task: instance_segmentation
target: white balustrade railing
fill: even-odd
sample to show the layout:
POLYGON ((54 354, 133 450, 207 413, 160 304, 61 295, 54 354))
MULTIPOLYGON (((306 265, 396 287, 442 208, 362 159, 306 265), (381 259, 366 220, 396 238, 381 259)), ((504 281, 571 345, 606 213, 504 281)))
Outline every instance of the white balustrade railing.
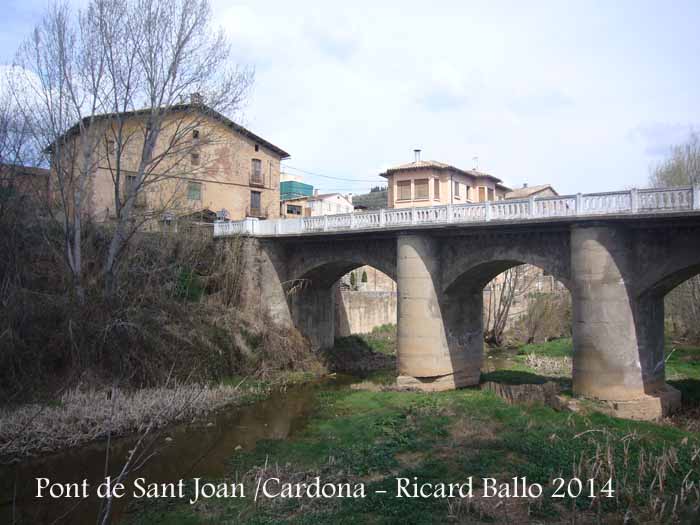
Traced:
POLYGON ((665 213, 690 211, 700 213, 700 184, 692 187, 632 190, 626 191, 524 199, 415 208, 397 208, 374 211, 287 219, 259 220, 251 217, 241 221, 229 222, 214 222, 214 237, 242 235, 270 236, 339 231, 368 230, 417 226, 498 221, 522 221, 555 218, 665 213))

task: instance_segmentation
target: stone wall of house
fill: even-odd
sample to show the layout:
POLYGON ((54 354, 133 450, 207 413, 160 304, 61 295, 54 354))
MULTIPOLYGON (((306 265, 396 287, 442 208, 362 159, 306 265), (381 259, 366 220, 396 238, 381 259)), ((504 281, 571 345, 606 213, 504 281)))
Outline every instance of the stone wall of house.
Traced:
MULTIPOLYGON (((138 210, 146 212, 157 212, 171 211, 178 215, 207 208, 213 211, 228 210, 231 220, 240 220, 251 214, 251 191, 260 193, 259 215, 269 218, 279 218, 280 158, 278 154, 248 137, 213 119, 201 118, 195 121, 199 136, 190 140, 201 146, 191 152, 199 155, 196 162, 189 153, 182 157, 173 155, 162 162, 152 176, 160 178, 158 182, 149 186, 139 200, 138 210), (262 179, 259 184, 251 184, 252 159, 260 159, 262 179), (189 191, 189 183, 198 184, 199 191, 189 191)), ((112 170, 116 159, 105 138, 104 145, 98 148, 99 156, 95 173, 89 183, 88 209, 90 214, 99 220, 106 220, 115 217, 112 170)), ((134 174, 137 168, 142 146, 137 139, 141 123, 135 120, 127 125, 125 133, 131 133, 132 137, 126 144, 122 157, 123 176, 134 174)), ((165 150, 171 128, 166 125, 159 139, 156 154, 165 150)), ((108 138, 113 136, 106 128, 100 131, 108 138)), ((123 192, 127 181, 122 181, 123 192)))

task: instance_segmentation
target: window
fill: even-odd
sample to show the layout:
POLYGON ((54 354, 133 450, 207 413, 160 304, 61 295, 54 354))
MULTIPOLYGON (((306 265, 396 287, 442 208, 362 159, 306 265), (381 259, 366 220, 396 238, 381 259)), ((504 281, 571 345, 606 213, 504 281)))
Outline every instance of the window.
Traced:
POLYGON ((196 166, 198 166, 200 163, 200 157, 199 153, 194 152, 192 153, 191 154, 191 165, 196 166))
POLYGON ((137 180, 137 176, 127 175, 125 181, 125 194, 127 195, 132 192, 136 190, 137 180))
POLYGON ((261 207, 261 192, 255 191, 251 191, 250 200, 250 204, 251 212, 259 212, 261 207))
POLYGON ((478 202, 484 202, 486 199, 486 188, 484 187, 479 187, 478 190, 478 202))
POLYGON ((494 201, 494 189, 490 188, 488 190, 488 200, 490 201, 494 201))
POLYGON ((254 148, 257 153, 259 150, 259 145, 257 144, 256 143, 254 148))
POLYGON ((198 182, 188 182, 187 189, 187 196, 188 200, 193 201, 201 201, 202 195, 202 184, 198 182))
POLYGON ((418 179, 414 181, 415 187, 415 200, 429 199, 429 179, 418 179))
POLYGON ((469 186, 465 184, 465 190, 464 192, 465 200, 469 200, 470 196, 470 186, 469 186))
POLYGON ((411 200, 411 181, 398 181, 397 184, 397 200, 411 200))
POLYGON ((251 182, 257 184, 263 184, 262 167, 262 163, 260 159, 251 159, 251 182))
POLYGON ((454 197, 459 198, 460 198, 460 185, 458 181, 454 181, 454 197))
POLYGON ((434 179, 434 194, 433 198, 439 200, 440 198, 440 180, 438 179, 434 179))
POLYGON ((296 215, 301 215, 302 213, 302 206, 298 205, 287 204, 287 214, 296 215))
POLYGON ((199 139, 200 135, 200 133, 198 129, 194 129, 192 132, 192 136, 193 140, 195 140, 199 139))

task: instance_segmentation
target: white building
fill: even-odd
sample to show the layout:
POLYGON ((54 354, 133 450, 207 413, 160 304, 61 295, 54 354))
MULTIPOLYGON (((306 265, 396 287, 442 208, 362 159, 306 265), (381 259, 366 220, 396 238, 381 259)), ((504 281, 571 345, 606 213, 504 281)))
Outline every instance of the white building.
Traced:
POLYGON ((327 194, 318 194, 307 198, 307 208, 310 210, 307 215, 316 216, 336 214, 352 213, 354 209, 352 201, 352 193, 346 196, 339 193, 331 193, 327 194))

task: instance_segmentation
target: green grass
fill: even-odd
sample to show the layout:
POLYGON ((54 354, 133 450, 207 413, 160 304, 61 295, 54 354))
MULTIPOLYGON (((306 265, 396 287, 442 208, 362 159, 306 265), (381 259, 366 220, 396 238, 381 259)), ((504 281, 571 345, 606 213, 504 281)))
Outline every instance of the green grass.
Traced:
MULTIPOLYGON (((439 498, 395 498, 396 477, 417 477, 420 482, 462 482, 474 475, 476 488, 481 485, 479 478, 493 476, 505 481, 514 476, 527 476, 529 481, 547 484, 554 475, 572 476, 572 468, 582 456, 590 459, 608 447, 617 472, 616 481, 629 485, 629 493, 618 501, 606 501, 601 512, 621 518, 630 507, 635 517, 645 516, 646 505, 653 496, 672 497, 688 470, 700 468, 700 458, 693 459, 693 448, 700 445, 698 436, 670 427, 620 420, 599 414, 587 416, 556 412, 546 407, 509 406, 495 396, 475 389, 431 394, 400 392, 369 392, 344 389, 319 393, 315 414, 306 429, 292 439, 261 441, 253 451, 232 455, 229 467, 229 479, 247 479, 247 495, 252 496, 255 478, 244 478, 244 474, 265 465, 269 466, 264 478, 275 476, 285 480, 304 481, 319 475, 324 482, 365 482, 366 499, 267 500, 254 504, 252 498, 211 500, 200 506, 151 504, 131 520, 140 524, 171 523, 302 523, 325 524, 384 523, 446 523, 449 519, 448 502, 439 498), (647 488, 656 473, 652 467, 641 474, 637 466, 641 458, 661 454, 671 446, 677 459, 664 482, 664 493, 647 488), (386 495, 375 494, 375 490, 388 490, 386 495)), ((530 510, 541 519, 560 519, 572 508, 546 498, 530 510)), ((501 522, 507 517, 492 504, 478 509, 463 510, 462 520, 501 522)), ((582 497, 575 502, 583 513, 591 501, 582 497)))
POLYGON ((528 344, 519 348, 518 355, 525 355, 533 353, 540 355, 551 357, 571 357, 573 354, 573 342, 571 338, 562 338, 539 344, 528 344))
MULTIPOLYGON (((695 379, 700 380, 700 348, 692 346, 674 345, 669 339, 666 344, 666 372, 667 378, 672 380, 695 379)), ((573 342, 571 338, 563 338, 544 343, 523 345, 518 351, 518 360, 528 354, 535 354, 548 357, 573 357, 573 342)))
POLYGON ((396 338, 396 325, 386 324, 375 328, 371 333, 358 336, 374 351, 389 355, 395 355, 397 343, 396 338))
POLYGON ((667 355, 666 368, 667 377, 674 379, 700 379, 700 348, 687 346, 673 346, 669 344, 666 348, 667 355))

